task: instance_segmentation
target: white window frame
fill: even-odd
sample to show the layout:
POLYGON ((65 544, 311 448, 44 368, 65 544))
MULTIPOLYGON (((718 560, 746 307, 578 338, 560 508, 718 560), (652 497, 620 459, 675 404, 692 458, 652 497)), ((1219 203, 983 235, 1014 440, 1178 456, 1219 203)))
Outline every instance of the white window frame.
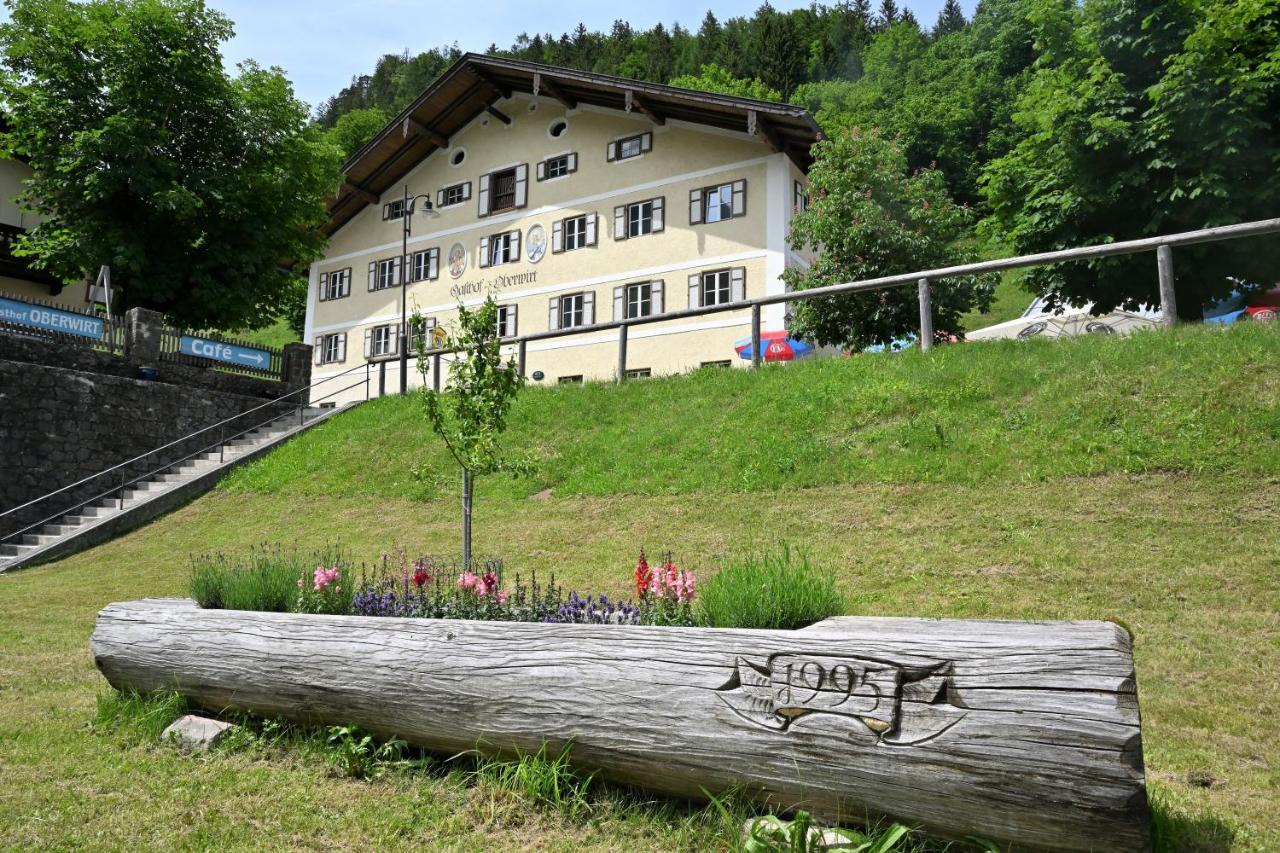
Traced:
POLYGON ((627 203, 614 207, 614 224, 613 235, 615 240, 625 240, 660 233, 665 230, 665 197, 660 196, 627 203), (632 234, 634 224, 636 233, 632 234), (646 217, 646 205, 648 213, 646 217))
POLYGON ((341 333, 331 333, 317 336, 313 345, 315 350, 314 360, 317 365, 324 365, 344 362, 346 355, 346 332, 341 333))
POLYGON ((401 259, 398 255, 394 257, 371 261, 369 265, 369 278, 368 291, 373 292, 398 287, 399 281, 401 259))
POLYGON ((586 247, 587 233, 587 219, 584 215, 564 219, 564 251, 570 251, 586 247))
POLYGON ((801 213, 806 212, 809 206, 809 199, 806 187, 800 180, 794 180, 793 213, 801 213))
POLYGON ((697 189, 691 191, 689 199, 689 217, 690 225, 711 224, 745 216, 747 211, 747 182, 744 178, 697 189), (724 214, 727 205, 728 215, 724 214))
POLYGON ((518 305, 511 303, 497 305, 497 332, 500 339, 510 339, 518 336, 518 305))
POLYGON ((402 198, 385 203, 382 207, 382 220, 387 221, 398 220, 404 217, 404 199, 402 198))
POLYGON ((370 331, 370 341, 369 356, 376 358, 395 354, 398 349, 396 345, 398 341, 394 325, 383 325, 374 327, 370 331))
POLYGON ((619 162, 635 159, 652 150, 652 143, 653 133, 648 131, 637 134, 631 134, 614 140, 608 143, 606 151, 606 161, 611 162, 619 162), (624 145, 629 153, 624 153, 624 145))
POLYGON ((701 271, 690 275, 688 280, 689 308, 730 304, 744 301, 746 297, 746 267, 732 267, 701 271), (727 297, 725 297, 722 280, 727 288, 727 297), (708 301, 708 295, 713 295, 713 299, 708 301), (714 279, 714 283, 709 286, 708 282, 714 279))
POLYGON ((565 152, 560 154, 550 156, 537 164, 536 173, 536 180, 540 182, 560 179, 576 172, 578 165, 578 156, 576 152, 565 152))
POLYGON ((413 252, 410 256, 409 277, 410 282, 429 281, 439 279, 439 261, 440 251, 439 246, 427 249, 413 252))
POLYGON ((464 204, 471 199, 471 181, 463 181, 444 187, 437 192, 437 209, 450 208, 464 204))
POLYGON ((633 282, 615 287, 613 293, 613 318, 615 322, 632 320, 664 313, 665 285, 664 280, 649 280, 638 282, 633 282))
POLYGON ((347 267, 342 269, 321 273, 319 277, 319 301, 330 301, 350 296, 352 267, 347 267))
POLYGON ((519 229, 513 229, 486 236, 481 239, 478 258, 480 267, 485 268, 518 262, 521 256, 520 244, 521 240, 521 233, 519 229))
POLYGON ((548 305, 548 328, 552 330, 585 327, 595 325, 595 291, 587 290, 579 292, 550 297, 548 305), (572 324, 567 326, 564 321, 567 313, 572 324))

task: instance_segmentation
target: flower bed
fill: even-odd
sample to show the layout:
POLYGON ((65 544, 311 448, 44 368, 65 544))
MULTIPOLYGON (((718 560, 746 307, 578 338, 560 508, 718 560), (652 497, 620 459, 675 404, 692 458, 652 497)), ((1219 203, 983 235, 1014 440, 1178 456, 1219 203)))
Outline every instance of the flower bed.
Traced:
POLYGON ((358 616, 440 618, 552 623, 689 626, 696 624, 697 577, 694 572, 679 569, 669 553, 658 567, 651 567, 642 550, 633 574, 635 600, 613 601, 606 594, 581 595, 576 591, 566 593, 553 576, 544 585, 533 572, 527 581, 517 573, 508 589, 501 560, 485 560, 478 571, 461 570, 449 563, 425 556, 410 560, 403 549, 384 555, 377 566, 356 567, 339 550, 324 551, 311 561, 279 548, 255 549, 246 559, 232 560, 220 555, 193 559, 191 595, 201 607, 358 616))

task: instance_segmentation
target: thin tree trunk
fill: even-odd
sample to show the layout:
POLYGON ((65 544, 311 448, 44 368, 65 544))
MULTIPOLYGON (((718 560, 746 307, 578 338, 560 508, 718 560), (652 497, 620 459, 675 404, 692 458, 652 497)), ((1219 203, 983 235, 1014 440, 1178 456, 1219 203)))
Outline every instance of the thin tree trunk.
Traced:
POLYGON ((463 548, 463 570, 469 570, 471 565, 472 545, 471 527, 472 513, 473 480, 470 470, 464 467, 463 472, 463 524, 462 528, 463 548))

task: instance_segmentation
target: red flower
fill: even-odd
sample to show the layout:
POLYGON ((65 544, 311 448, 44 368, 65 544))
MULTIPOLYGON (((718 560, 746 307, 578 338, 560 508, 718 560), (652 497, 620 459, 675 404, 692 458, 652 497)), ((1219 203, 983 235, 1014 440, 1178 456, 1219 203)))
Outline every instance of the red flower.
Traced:
POLYGON ((634 573, 637 595, 643 598, 648 594, 653 575, 642 548, 640 553, 638 563, 634 573))
POLYGON ((417 570, 412 577, 412 581, 416 586, 421 587, 427 583, 430 579, 430 575, 424 570, 417 570))

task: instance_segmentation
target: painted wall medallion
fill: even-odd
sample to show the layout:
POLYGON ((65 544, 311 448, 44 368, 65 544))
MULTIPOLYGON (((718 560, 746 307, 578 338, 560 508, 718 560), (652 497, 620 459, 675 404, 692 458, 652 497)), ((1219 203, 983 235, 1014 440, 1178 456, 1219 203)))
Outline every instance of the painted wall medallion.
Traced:
POLYGON ((546 253, 547 243, 546 231, 542 225, 536 224, 529 228, 526 240, 526 249, 527 259, 532 263, 538 263, 546 253))
POLYGON ((450 248, 447 256, 449 273, 452 278, 456 279, 460 277, 465 273, 468 264, 467 253, 464 245, 460 242, 456 242, 450 248))

